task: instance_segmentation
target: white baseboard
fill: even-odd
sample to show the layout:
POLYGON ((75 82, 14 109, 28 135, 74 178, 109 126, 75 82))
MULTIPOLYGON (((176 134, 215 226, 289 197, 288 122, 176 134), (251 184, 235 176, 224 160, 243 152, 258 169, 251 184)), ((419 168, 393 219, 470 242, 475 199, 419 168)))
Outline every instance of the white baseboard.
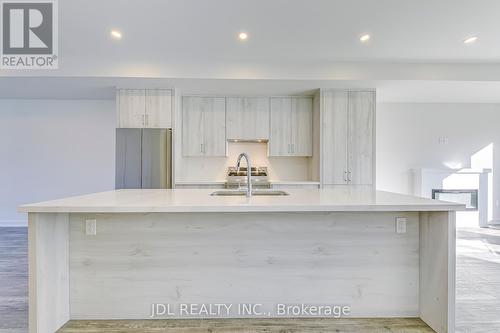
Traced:
POLYGON ((28 225, 28 224, 27 220, 0 220, 0 227, 27 227, 28 225))
POLYGON ((489 225, 500 225, 500 219, 493 219, 489 221, 488 224, 489 225))

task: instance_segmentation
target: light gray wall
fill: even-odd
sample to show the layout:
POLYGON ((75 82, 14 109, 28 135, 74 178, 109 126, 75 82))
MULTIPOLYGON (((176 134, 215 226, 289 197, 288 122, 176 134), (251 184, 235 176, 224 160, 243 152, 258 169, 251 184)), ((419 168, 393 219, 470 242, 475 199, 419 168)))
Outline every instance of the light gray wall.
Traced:
POLYGON ((27 215, 16 213, 16 206, 25 203, 35 202, 112 189, 114 188, 115 156, 115 108, 113 100, 0 100, 0 225, 12 225, 26 223, 27 215))
POLYGON ((227 157, 183 157, 180 152, 177 158, 176 181, 180 182, 185 181, 211 181, 209 180, 226 181, 227 167, 236 165, 238 155, 243 151, 249 154, 253 166, 265 166, 268 168, 269 178, 274 181, 304 181, 311 180, 310 158, 304 157, 268 157, 268 143, 239 143, 228 143, 228 153, 227 157))
POLYGON ((377 105, 377 185, 378 189, 411 194, 413 190, 410 181, 410 168, 428 168, 471 167, 471 156, 493 142, 493 219, 500 218, 499 202, 500 198, 500 104, 444 104, 436 103, 432 104, 420 103, 382 103, 377 105), (446 144, 439 143, 440 136, 449 139, 446 144))
MULTIPOLYGON (((16 213, 16 205, 111 189, 114 185, 114 156, 115 114, 114 101, 108 100, 0 100, 0 225, 13 224, 26 221, 26 216, 16 213)), ((500 166, 500 104, 451 104, 383 103, 377 105, 377 185, 379 189, 405 193, 412 193, 409 170, 416 167, 443 168, 450 164, 460 164, 464 167, 470 166, 470 156, 490 143, 494 144, 494 165, 500 166), (449 139, 448 144, 442 145, 438 143, 440 135, 449 139)), ((494 172, 494 217, 500 217, 497 201, 500 197, 500 167, 498 172, 494 172)))

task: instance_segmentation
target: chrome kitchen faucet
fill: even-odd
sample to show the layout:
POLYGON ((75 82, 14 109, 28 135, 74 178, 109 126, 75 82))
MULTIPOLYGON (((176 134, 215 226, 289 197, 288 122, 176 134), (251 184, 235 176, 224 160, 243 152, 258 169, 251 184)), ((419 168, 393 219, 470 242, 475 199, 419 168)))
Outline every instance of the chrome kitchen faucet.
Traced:
POLYGON ((248 173, 247 171, 247 185, 246 194, 247 198, 252 196, 252 191, 251 172, 251 165, 249 156, 245 153, 242 153, 238 156, 236 168, 237 166, 237 174, 240 170, 240 166, 241 160, 244 157, 246 160, 248 173))

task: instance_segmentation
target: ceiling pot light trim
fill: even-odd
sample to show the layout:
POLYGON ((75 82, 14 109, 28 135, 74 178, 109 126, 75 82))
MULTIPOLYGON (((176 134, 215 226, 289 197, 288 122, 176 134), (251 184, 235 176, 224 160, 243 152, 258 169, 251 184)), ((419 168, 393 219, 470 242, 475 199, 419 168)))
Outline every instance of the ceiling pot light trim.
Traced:
POLYGON ((110 33, 111 37, 118 40, 122 38, 122 34, 119 30, 113 29, 110 33))
POLYGON ((238 35, 239 40, 244 41, 248 39, 248 33, 244 32, 240 32, 238 35))
POLYGON ((464 44, 471 44, 477 41, 478 37, 476 36, 472 36, 465 38, 463 41, 464 44))
POLYGON ((362 42, 366 42, 370 40, 371 38, 370 34, 364 34, 360 36, 359 39, 362 42))

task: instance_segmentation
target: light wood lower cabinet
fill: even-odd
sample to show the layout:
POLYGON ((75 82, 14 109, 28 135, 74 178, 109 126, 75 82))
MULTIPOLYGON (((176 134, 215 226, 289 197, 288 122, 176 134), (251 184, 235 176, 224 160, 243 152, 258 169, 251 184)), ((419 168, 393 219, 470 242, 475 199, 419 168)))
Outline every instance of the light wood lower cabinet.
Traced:
POLYGON ((356 185, 372 185, 374 181, 374 153, 373 149, 375 140, 374 130, 375 112, 375 92, 371 91, 322 90, 322 147, 321 151, 322 169, 322 185, 339 185, 343 184, 356 185))
POLYGON ((312 97, 273 97, 271 100, 271 126, 269 142, 269 156, 312 156, 312 97))
POLYGON ((226 140, 225 97, 196 97, 186 96, 182 98, 182 121, 183 125, 182 136, 182 146, 183 156, 226 156, 226 140))

